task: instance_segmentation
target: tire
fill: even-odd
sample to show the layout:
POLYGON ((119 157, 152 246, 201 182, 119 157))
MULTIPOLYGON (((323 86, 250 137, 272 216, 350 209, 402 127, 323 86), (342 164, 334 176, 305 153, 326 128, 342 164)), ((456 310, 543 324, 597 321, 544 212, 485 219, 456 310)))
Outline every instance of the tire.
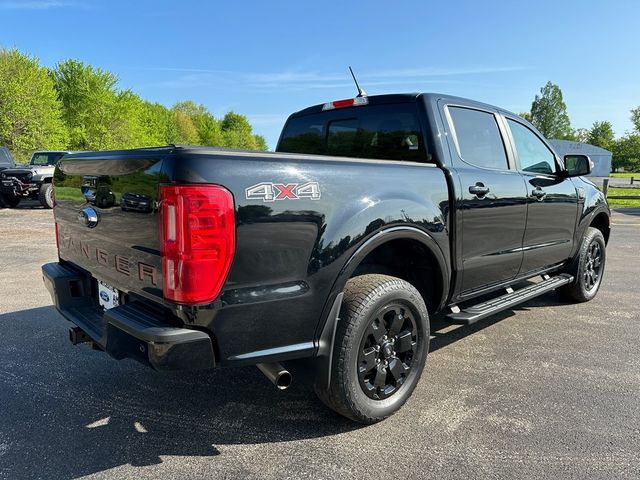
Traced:
POLYGON ((50 209, 54 207, 53 196, 53 191, 51 183, 45 183, 41 185, 38 194, 38 199, 41 204, 44 208, 50 209))
POLYGON ((604 237, 601 231, 593 227, 589 227, 586 232, 579 251, 568 272, 576 278, 572 283, 557 289, 558 294, 563 298, 570 301, 579 302, 586 302, 591 300, 596 296, 601 284, 604 272, 606 260, 606 245, 604 237))
POLYGON ((427 309, 423 299, 414 286, 399 278, 378 274, 368 274, 352 278, 347 282, 334 344, 329 388, 316 388, 317 395, 329 408, 346 417, 364 424, 372 424, 387 418, 398 410, 411 395, 420 377, 425 364, 429 345, 429 321, 427 309))
POLYGON ((6 207, 13 208, 17 207, 21 200, 21 197, 8 194, 10 195, 2 195, 2 199, 6 207))

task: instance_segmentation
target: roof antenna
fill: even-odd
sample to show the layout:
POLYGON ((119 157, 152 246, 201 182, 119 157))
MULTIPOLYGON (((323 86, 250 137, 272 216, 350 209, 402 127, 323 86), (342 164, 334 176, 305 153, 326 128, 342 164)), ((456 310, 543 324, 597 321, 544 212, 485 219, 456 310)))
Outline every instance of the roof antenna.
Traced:
POLYGON ((348 67, 352 76, 358 91, 358 94, 356 98, 361 97, 366 97, 367 95, 365 91, 361 88, 351 67, 350 65, 349 67, 348 67))

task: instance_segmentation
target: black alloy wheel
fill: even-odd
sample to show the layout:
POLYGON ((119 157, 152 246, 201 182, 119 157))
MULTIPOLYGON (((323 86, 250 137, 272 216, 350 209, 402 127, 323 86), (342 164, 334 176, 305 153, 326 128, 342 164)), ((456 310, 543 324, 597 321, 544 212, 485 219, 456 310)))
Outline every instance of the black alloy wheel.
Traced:
POLYGON ((560 296, 566 300, 578 302, 584 302, 592 300, 596 295, 601 285, 604 274, 606 262, 606 241, 601 231, 593 227, 588 227, 583 238, 579 251, 574 258, 565 271, 574 276, 574 282, 559 288, 557 291, 560 296))
POLYGON ((411 283, 399 278, 377 273, 355 276, 348 280, 343 291, 344 295, 337 323, 332 355, 330 376, 328 384, 315 382, 314 388, 320 399, 329 407, 341 415, 361 423, 370 424, 383 420, 397 411, 412 394, 420 378, 426 360, 429 347, 429 317, 427 307, 421 294, 411 283))
POLYGON ((584 283, 587 291, 591 291, 598 286, 600 282, 602 266, 603 266, 602 259, 603 258, 601 246, 598 241, 594 240, 589 245, 586 255, 586 261, 583 276, 584 274, 584 283))
POLYGON ((411 312, 406 305, 394 303, 384 307, 374 316, 363 337, 360 347, 358 361, 358 375, 361 387, 367 396, 376 400, 385 399, 397 392, 405 382, 411 370, 417 347, 417 328, 411 312))

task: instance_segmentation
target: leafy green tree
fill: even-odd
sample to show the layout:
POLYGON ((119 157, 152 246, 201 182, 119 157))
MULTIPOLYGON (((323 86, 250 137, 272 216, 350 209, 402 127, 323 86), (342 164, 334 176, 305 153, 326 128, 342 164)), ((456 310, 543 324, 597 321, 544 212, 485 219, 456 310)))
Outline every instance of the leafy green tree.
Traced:
POLYGON ((631 119, 634 126, 635 131, 639 133, 640 133, 640 106, 636 108, 631 110, 631 119))
POLYGON ((169 143, 180 144, 199 145, 200 140, 196 126, 190 116, 180 111, 172 110, 172 116, 174 127, 170 132, 169 143))
POLYGON ((63 105, 63 117, 69 129, 70 137, 70 145, 72 149, 87 150, 102 150, 122 147, 121 136, 125 134, 122 130, 122 118, 118 116, 122 111, 122 102, 118 106, 118 96, 116 86, 118 79, 116 75, 75 60, 70 59, 59 63, 53 73, 53 78, 58 95, 63 105))
POLYGON ((616 140, 612 146, 612 150, 613 154, 612 159, 612 167, 614 170, 622 167, 627 171, 640 172, 640 134, 628 134, 616 140))
POLYGON ((268 146, 266 141, 264 137, 260 135, 254 135, 254 137, 256 145, 256 150, 264 151, 268 151, 268 146))
POLYGON ((522 118, 530 122, 532 121, 531 113, 527 112, 520 112, 518 115, 522 118))
POLYGON ((173 122, 173 114, 165 106, 158 103, 154 103, 143 101, 142 110, 140 118, 147 142, 146 144, 150 146, 155 146, 164 145, 170 143, 170 137, 174 134, 169 134, 175 130, 173 122))
POLYGON ((42 67, 36 58, 23 54, 15 49, 0 49, 0 145, 7 146, 19 161, 25 161, 31 151, 39 149, 59 149, 66 147, 67 133, 62 117, 61 104, 57 98, 53 83, 46 68, 42 67))
POLYGON ((598 146, 607 150, 611 150, 615 141, 615 137, 612 125, 609 121, 595 121, 587 136, 587 143, 598 146))
POLYGON ((221 122, 221 128, 224 141, 224 146, 232 148, 247 149, 254 150, 259 148, 259 141, 253 133, 252 128, 246 117, 234 112, 228 112, 221 122))
POLYGON ((177 103, 170 109, 160 104, 145 101, 131 90, 118 88, 118 77, 112 73, 73 59, 62 61, 51 72, 40 66, 37 59, 24 55, 15 50, 0 50, 0 142, 8 146, 19 158, 23 158, 33 149, 69 148, 76 150, 99 150, 129 148, 175 143, 267 149, 265 139, 254 134, 246 117, 232 112, 220 121, 204 106, 188 100, 177 103))
POLYGON ((540 95, 536 95, 532 103, 531 110, 531 121, 546 138, 565 139, 573 139, 574 137, 561 90, 558 86, 549 81, 540 91, 540 95))
POLYGON ((193 122, 197 130, 200 144, 211 146, 224 146, 224 140, 220 124, 205 106, 197 104, 191 101, 182 101, 173 106, 174 110, 179 111, 189 116, 193 122))
POLYGON ((151 133, 146 129, 144 120, 146 111, 144 101, 137 95, 130 90, 125 90, 118 93, 116 97, 115 109, 112 119, 112 124, 116 134, 113 140, 116 145, 114 148, 134 148, 155 145, 151 133))
POLYGON ((588 139, 589 139, 590 130, 585 128, 577 128, 579 129, 575 129, 573 133, 574 139, 576 141, 584 143, 589 143, 588 139))

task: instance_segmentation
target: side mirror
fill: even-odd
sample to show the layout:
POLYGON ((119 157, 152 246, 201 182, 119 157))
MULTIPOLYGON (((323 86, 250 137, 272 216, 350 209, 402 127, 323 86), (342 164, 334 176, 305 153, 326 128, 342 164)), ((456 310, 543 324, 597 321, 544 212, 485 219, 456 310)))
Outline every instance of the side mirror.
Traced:
POLYGON ((570 155, 564 155, 565 171, 565 176, 570 177, 584 176, 590 174, 593 167, 593 163, 589 157, 585 155, 577 154, 570 155))

